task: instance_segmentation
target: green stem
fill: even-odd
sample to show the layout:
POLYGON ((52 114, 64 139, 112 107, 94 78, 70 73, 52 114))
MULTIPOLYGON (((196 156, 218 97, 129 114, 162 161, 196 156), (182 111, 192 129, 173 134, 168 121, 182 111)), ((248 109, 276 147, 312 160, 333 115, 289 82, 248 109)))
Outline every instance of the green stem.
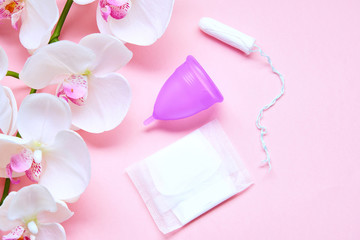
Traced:
POLYGON ((55 28, 54 32, 51 37, 49 43, 50 44, 59 41, 59 38, 61 30, 63 26, 65 20, 71 7, 73 3, 73 0, 67 0, 67 1, 63 9, 59 19, 55 28))
POLYGON ((19 73, 12 71, 7 71, 6 76, 9 76, 19 79, 19 73))
POLYGON ((10 179, 8 178, 6 178, 4 188, 2 197, 0 202, 0 206, 1 206, 3 202, 8 195, 10 186, 10 179))
MULTIPOLYGON (((12 71, 7 71, 6 77, 7 76, 9 76, 19 79, 19 73, 12 71)), ((37 90, 32 88, 31 87, 30 94, 36 93, 37 90)))

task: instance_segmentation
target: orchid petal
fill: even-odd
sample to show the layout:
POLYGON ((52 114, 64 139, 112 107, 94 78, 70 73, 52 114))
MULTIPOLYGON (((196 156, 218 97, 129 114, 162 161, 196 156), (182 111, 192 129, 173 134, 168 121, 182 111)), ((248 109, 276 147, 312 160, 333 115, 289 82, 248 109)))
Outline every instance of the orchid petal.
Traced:
POLYGON ((97 22, 100 32, 108 27, 103 25, 109 25, 109 29, 112 34, 123 41, 139 45, 150 45, 163 35, 169 23, 173 8, 174 0, 154 0, 150 1, 146 0, 135 0, 131 9, 124 19, 119 20, 109 17, 108 22, 103 19, 100 12, 100 7, 98 7, 97 14, 97 22))
POLYGON ((104 20, 104 16, 106 18, 104 15, 103 11, 100 10, 102 9, 99 5, 98 8, 96 12, 97 25, 100 33, 104 34, 113 35, 110 29, 110 27, 107 21, 107 20, 104 20))
POLYGON ((124 77, 116 73, 111 73, 101 77, 94 76, 89 82, 89 93, 86 102, 83 106, 78 106, 70 103, 73 115, 73 125, 88 132, 97 133, 111 130, 119 125, 124 118, 129 108, 131 100, 131 91, 128 83, 124 77))
MULTIPOLYGON (((114 18, 115 19, 122 19, 127 15, 131 8, 132 2, 131 4, 131 0, 103 0, 103 2, 107 5, 105 6, 109 6, 111 11, 110 12, 110 16, 114 18), (105 3, 106 2, 108 3, 105 3)), ((100 1, 100 6, 104 5, 103 4, 102 5, 100 1)), ((105 18, 104 18, 105 20, 107 19, 105 18)))
POLYGON ((27 177, 29 178, 29 180, 35 183, 38 183, 42 173, 43 169, 44 168, 42 163, 37 163, 34 161, 33 161, 30 169, 25 172, 27 177))
POLYGON ((63 99, 67 102, 69 100, 75 104, 82 106, 86 100, 88 93, 88 77, 85 75, 77 75, 73 74, 66 78, 62 83, 58 85, 58 87, 56 91, 56 96, 63 99))
POLYGON ((17 103, 14 95, 10 88, 3 86, 6 95, 9 100, 10 105, 12 113, 11 117, 11 121, 8 130, 3 132, 9 135, 13 135, 16 133, 17 129, 16 123, 17 119, 18 110, 17 109, 17 103))
POLYGON ((9 163, 6 167, 6 173, 12 184, 17 184, 21 181, 18 179, 14 179, 13 176, 13 169, 12 169, 10 164, 9 163))
POLYGON ((93 2, 96 0, 74 0, 75 3, 81 5, 85 5, 93 2))
POLYGON ((12 14, 11 17, 11 24, 14 29, 18 30, 19 21, 23 12, 23 10, 21 10, 17 12, 12 14))
POLYGON ((83 38, 79 43, 79 44, 88 48, 92 50, 96 54, 96 58, 94 66, 92 68, 92 73, 96 75, 100 75, 105 74, 116 71, 127 64, 131 59, 133 55, 131 51, 119 40, 111 36, 104 34, 92 34, 83 38))
POLYGON ((11 203, 16 194, 16 192, 10 192, 8 196, 5 199, 3 203, 0 208, 0 230, 3 231, 9 231, 18 226, 22 224, 23 223, 19 220, 11 221, 8 219, 8 210, 11 203))
POLYGON ((110 7, 106 5, 106 6, 100 8, 101 14, 101 15, 105 21, 107 21, 109 16, 110 16, 111 10, 111 8, 110 7))
POLYGON ((39 183, 49 189, 53 196, 57 199, 68 201, 81 195, 84 191, 89 183, 91 170, 90 167, 90 156, 86 145, 83 139, 76 133, 70 130, 66 130, 58 133, 52 146, 47 149, 43 156, 44 160, 47 162, 46 171, 44 171, 40 179, 39 183))
POLYGON ((52 223, 57 222, 55 223, 60 223, 67 220, 71 217, 72 217, 74 213, 70 211, 65 202, 61 201, 56 201, 57 207, 57 211, 55 212, 47 212, 47 211, 39 213, 37 216, 37 221, 45 224, 48 223, 52 223))
POLYGON ((46 44, 50 39, 51 32, 57 21, 59 17, 59 11, 57 5, 56 0, 26 0, 26 4, 23 11, 22 15, 22 23, 19 36, 20 41, 25 48, 32 50, 34 50, 46 44))
POLYGON ((82 98, 86 96, 88 91, 87 81, 87 77, 82 75, 72 75, 70 79, 66 79, 69 81, 65 81, 63 82, 63 86, 64 92, 69 98, 76 99, 82 98))
POLYGON ((32 88, 39 89, 43 88, 50 84, 57 84, 66 78, 66 75, 77 74, 83 74, 88 71, 94 60, 95 54, 89 49, 69 41, 59 41, 43 47, 34 53, 26 62, 20 74, 20 79, 27 85, 32 88))
POLYGON ((66 240, 66 234, 64 229, 60 224, 56 223, 52 223, 50 224, 40 224, 38 233, 36 236, 36 240, 50 240, 48 239, 55 240, 66 240))
POLYGON ((2 87, 0 84, 0 133, 11 135, 15 134, 16 130, 17 106, 16 101, 14 96, 11 90, 7 87, 2 87))
POLYGON ((10 233, 2 237, 2 240, 15 240, 20 239, 23 234, 25 230, 22 226, 18 225, 20 226, 15 227, 10 233))
POLYGON ((33 153, 30 149, 24 148, 21 152, 12 156, 10 161, 10 165, 12 170, 19 173, 24 172, 30 168, 33 162, 33 153))
MULTIPOLYGON (((20 153, 24 148, 23 145, 27 142, 23 139, 22 139, 15 137, 2 134, 0 134, 0 153, 1 151, 0 158, 0 177, 7 177, 6 168, 6 167, 10 162, 11 157, 16 154, 20 153)), ((20 176, 24 174, 20 174, 14 173, 14 176, 20 176)))
POLYGON ((58 209, 55 201, 48 190, 42 186, 36 184, 33 185, 27 186, 20 189, 12 200, 8 209, 8 218, 11 220, 24 219, 30 216, 35 216, 39 213, 43 211, 47 211, 54 212, 58 209))
POLYGON ((45 93, 40 93, 38 94, 32 94, 27 96, 23 101, 20 107, 18 115, 18 128, 21 135, 24 139, 37 141, 41 143, 48 144, 52 142, 58 132, 70 128, 71 124, 71 113, 68 104, 62 100, 52 95, 45 93))
POLYGON ((10 130, 12 122, 12 112, 11 105, 4 88, 0 84, 0 133, 2 133, 7 134, 10 130))
POLYGON ((8 70, 8 58, 3 48, 0 45, 0 80, 4 78, 5 77, 8 70))

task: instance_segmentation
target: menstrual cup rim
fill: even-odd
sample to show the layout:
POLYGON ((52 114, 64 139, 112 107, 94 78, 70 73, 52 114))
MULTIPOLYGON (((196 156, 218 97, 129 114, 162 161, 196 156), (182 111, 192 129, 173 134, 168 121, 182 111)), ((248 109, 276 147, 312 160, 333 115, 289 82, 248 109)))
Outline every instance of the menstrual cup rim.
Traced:
MULTIPOLYGON (((216 101, 217 102, 222 102, 224 98, 220 91, 217 87, 214 82, 210 77, 205 70, 199 63, 192 55, 188 55, 186 60, 191 62, 194 64, 189 64, 190 68, 198 72, 204 76, 207 82, 210 86, 210 88, 207 88, 207 89, 210 94, 216 101)), ((203 82, 201 82, 204 86, 203 82)))

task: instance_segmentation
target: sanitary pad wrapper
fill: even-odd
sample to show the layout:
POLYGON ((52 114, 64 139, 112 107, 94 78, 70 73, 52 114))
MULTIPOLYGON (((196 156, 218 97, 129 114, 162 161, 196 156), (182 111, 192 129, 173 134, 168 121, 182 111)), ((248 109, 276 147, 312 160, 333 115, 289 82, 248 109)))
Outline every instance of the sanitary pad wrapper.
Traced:
POLYGON ((127 170, 128 174, 141 196, 160 231, 166 234, 185 225, 194 219, 227 199, 249 187, 253 182, 247 170, 219 123, 215 120, 198 129, 169 146, 159 151, 145 159, 130 166, 127 170))

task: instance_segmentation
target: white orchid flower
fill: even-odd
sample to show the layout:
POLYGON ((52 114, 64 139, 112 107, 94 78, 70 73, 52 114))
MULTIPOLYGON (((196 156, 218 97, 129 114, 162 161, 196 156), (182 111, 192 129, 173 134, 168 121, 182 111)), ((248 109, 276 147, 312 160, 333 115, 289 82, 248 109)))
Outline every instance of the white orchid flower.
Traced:
POLYGON ((34 239, 39 240, 65 240, 66 236, 64 228, 59 223, 63 222, 70 218, 73 214, 64 202, 55 200, 50 193, 45 187, 35 184, 23 188, 17 192, 11 192, 6 198, 0 208, 0 230, 5 231, 11 231, 10 233, 2 237, 3 240, 18 240, 16 239, 30 240, 34 239))
POLYGON ((56 199, 58 199, 71 202, 77 200, 84 191, 88 184, 90 179, 90 156, 86 145, 82 138, 75 131, 68 130, 71 125, 71 113, 68 104, 62 100, 52 95, 44 93, 32 94, 24 99, 19 109, 17 122, 18 130, 22 137, 20 138, 4 135, 0 135, 0 177, 9 177, 13 182, 17 182, 14 178, 25 174, 30 180, 46 187, 56 199))
POLYGON ((57 96, 68 101, 72 112, 72 122, 75 127, 94 133, 98 133, 110 130, 119 125, 125 116, 130 105, 131 95, 129 84, 123 76, 114 72, 129 62, 132 57, 132 52, 125 47, 122 42, 111 36, 103 34, 93 34, 85 37, 77 44, 67 41, 61 41, 53 43, 40 49, 32 56, 27 61, 20 75, 20 79, 31 88, 40 89, 52 84, 58 84, 57 96))
MULTIPOLYGON (((0 133, 11 135, 15 135, 16 131, 17 105, 15 97, 10 88, 6 87, 0 85, 0 133)), ((4 78, 7 72, 8 68, 8 59, 6 54, 4 50, 0 47, 0 80, 4 78)))
POLYGON ((169 23, 171 16, 174 3, 174 0, 99 0, 99 5, 97 11, 97 24, 100 32, 112 35, 125 42, 144 46, 152 44, 163 35, 169 23))
POLYGON ((17 29, 18 23, 21 18, 21 24, 19 36, 21 44, 26 48, 30 50, 34 50, 45 44, 50 40, 51 32, 57 21, 59 17, 59 11, 55 0, 0 0, 0 20, 5 19, 10 19, 13 27, 17 29))

